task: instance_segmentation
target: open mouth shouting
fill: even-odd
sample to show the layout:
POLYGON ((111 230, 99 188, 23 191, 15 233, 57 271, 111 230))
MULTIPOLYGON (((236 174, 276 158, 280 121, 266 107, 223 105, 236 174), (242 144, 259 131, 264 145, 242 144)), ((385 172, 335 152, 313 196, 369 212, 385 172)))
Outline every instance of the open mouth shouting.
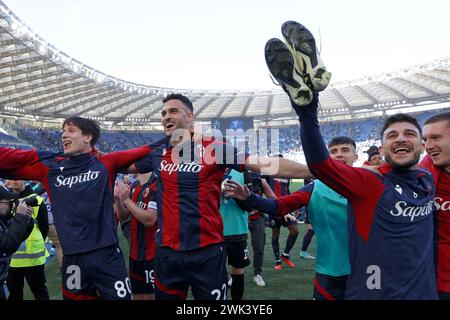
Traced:
POLYGON ((169 122, 164 123, 163 128, 164 126, 165 131, 169 131, 174 129, 175 127, 175 123, 171 121, 167 121, 169 122))
POLYGON ((67 140, 65 141, 63 141, 63 148, 66 149, 70 147, 72 143, 71 141, 67 140))
POLYGON ((399 155, 406 155, 412 152, 412 150, 409 146, 401 145, 393 148, 393 153, 399 155))

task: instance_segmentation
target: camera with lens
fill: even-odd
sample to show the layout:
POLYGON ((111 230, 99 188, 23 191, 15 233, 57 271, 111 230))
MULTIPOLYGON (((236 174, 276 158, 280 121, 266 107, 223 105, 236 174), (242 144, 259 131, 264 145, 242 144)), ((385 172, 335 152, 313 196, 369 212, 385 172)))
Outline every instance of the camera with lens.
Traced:
POLYGON ((250 191, 257 194, 261 194, 262 192, 262 187, 261 176, 259 173, 253 172, 246 170, 248 171, 244 171, 244 184, 246 184, 250 191))
POLYGON ((25 204, 28 204, 26 205, 34 207, 38 206, 38 198, 37 200, 36 196, 32 196, 34 197, 29 197, 24 199, 25 204))

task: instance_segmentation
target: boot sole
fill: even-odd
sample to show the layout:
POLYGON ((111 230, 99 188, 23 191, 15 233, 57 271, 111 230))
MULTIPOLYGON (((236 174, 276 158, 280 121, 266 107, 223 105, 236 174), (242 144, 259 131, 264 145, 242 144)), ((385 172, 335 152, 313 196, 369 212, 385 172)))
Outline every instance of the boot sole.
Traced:
POLYGON ((272 38, 266 43, 265 50, 265 57, 266 63, 271 73, 277 80, 279 79, 293 87, 297 87, 298 83, 293 79, 292 75, 292 71, 294 68, 294 60, 289 50, 285 44, 280 40, 276 38, 272 38))
POLYGON ((295 50, 300 52, 305 55, 310 59, 312 68, 316 67, 318 63, 317 58, 317 50, 315 41, 314 37, 310 31, 304 26, 297 22, 293 21, 288 21, 283 24, 281 30, 282 34, 285 39, 295 50))

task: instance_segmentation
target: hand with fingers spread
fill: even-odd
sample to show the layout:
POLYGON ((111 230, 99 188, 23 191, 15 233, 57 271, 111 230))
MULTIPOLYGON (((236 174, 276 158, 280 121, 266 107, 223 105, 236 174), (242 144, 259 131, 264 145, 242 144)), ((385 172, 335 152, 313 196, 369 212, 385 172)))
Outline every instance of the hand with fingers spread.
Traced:
POLYGON ((285 214, 284 217, 283 217, 286 222, 292 221, 296 221, 297 220, 297 216, 296 218, 295 214, 291 213, 287 213, 289 214, 285 214))
POLYGON ((231 197, 244 201, 249 197, 251 193, 247 186, 248 185, 242 185, 232 180, 226 180, 224 184, 224 193, 225 197, 231 197))

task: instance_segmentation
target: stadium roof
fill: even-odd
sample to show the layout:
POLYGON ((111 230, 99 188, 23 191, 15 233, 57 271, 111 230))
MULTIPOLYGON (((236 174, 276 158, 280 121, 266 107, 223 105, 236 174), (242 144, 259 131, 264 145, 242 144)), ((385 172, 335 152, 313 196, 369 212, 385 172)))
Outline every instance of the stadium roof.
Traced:
MULTIPOLYGON (((46 120, 62 118, 72 115, 78 115, 115 123, 159 123, 163 97, 171 92, 183 93, 190 97, 193 102, 196 119, 203 120, 224 117, 254 117, 258 119, 268 120, 293 116, 287 96, 278 87, 273 90, 229 91, 194 90, 159 87, 134 83, 113 77, 88 66, 60 51, 31 30, 0 0, 0 114, 46 120)), ((450 56, 430 63, 376 76, 330 85, 320 96, 320 114, 321 118, 345 116, 357 117, 358 113, 379 111, 450 102, 450 56)))

